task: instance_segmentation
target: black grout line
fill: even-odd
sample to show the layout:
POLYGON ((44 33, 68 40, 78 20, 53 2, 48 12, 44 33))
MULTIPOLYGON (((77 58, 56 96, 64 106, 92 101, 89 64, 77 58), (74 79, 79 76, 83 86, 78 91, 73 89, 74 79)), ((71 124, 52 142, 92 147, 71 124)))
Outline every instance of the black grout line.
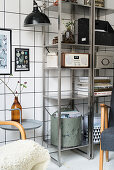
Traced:
MULTIPOLYGON (((35 36, 35 28, 34 26, 34 121, 35 119, 35 107, 36 103, 35 102, 36 102, 35 97, 36 99, 35 90, 35 39, 36 41, 35 36)), ((34 142, 35 140, 35 128, 34 130, 34 142)))
MULTIPOLYGON (((19 30, 19 48, 21 48, 21 31, 19 30)), ((21 15, 19 14, 19 29, 22 29, 21 28, 21 15)), ((21 0, 19 0, 19 12, 20 14, 21 8, 21 0)), ((21 71, 20 73, 20 83, 21 81, 21 71)), ((20 96, 20 102, 22 105, 21 100, 21 93, 20 96)), ((21 91, 21 85, 20 87, 20 93, 21 91)))
MULTIPOLYGON (((9 141, 10 140, 4 141, 0 141, 0 144, 2 144, 6 142, 6 143, 13 142, 19 140, 19 138, 15 140, 13 140, 13 139, 9 141)), ((26 137, 26 139, 34 139, 34 137, 30 136, 32 137, 26 137)), ((42 138, 42 136, 36 136, 36 138, 42 138)))
MULTIPOLYGON (((6 109, 6 87, 4 84, 4 109, 6 109)), ((5 0, 4 1, 4 30, 5 28, 6 17, 5 12, 5 0)), ((5 131, 5 145, 6 143, 6 129, 5 131)), ((4 112, 5 116, 4 117, 6 121, 6 110, 4 112)), ((5 80, 5 75, 4 77, 4 82, 5 80)))

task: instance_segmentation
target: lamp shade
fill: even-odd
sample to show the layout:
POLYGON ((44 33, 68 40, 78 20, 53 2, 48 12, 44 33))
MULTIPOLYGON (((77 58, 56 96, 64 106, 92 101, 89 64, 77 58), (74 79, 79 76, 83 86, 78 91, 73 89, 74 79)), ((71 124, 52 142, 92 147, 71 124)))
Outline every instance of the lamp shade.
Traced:
POLYGON ((25 19, 24 24, 25 27, 29 27, 40 26, 45 26, 50 24, 50 21, 48 17, 43 13, 38 10, 38 6, 35 4, 33 8, 33 12, 28 15, 25 19))

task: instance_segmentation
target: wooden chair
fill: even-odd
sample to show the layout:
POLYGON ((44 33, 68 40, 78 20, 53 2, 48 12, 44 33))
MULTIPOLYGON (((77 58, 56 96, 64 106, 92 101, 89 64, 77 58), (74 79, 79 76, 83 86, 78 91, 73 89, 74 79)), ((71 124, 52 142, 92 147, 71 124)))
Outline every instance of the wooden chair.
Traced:
POLYGON ((0 121, 0 125, 12 125, 18 128, 21 134, 21 136, 22 140, 19 140, 3 146, 1 147, 0 148, 0 169, 11 170, 25 170, 23 169, 30 170, 46 170, 49 162, 50 158, 48 151, 42 147, 42 146, 35 142, 31 140, 26 140, 25 141, 26 137, 25 131, 22 125, 17 122, 13 121, 0 121))
POLYGON ((109 159, 109 151, 114 151, 114 88, 112 92, 111 103, 111 107, 108 106, 104 104, 99 105, 101 106, 101 135, 100 150, 100 155, 99 170, 103 170, 103 154, 105 150, 106 154, 106 160, 108 163, 109 159), (108 109, 110 109, 109 113, 109 117, 108 114, 108 109))
POLYGON ((22 140, 25 140, 26 138, 25 130, 24 129, 22 125, 17 122, 13 121, 0 121, 0 125, 11 125, 17 127, 19 130, 20 131, 22 140))

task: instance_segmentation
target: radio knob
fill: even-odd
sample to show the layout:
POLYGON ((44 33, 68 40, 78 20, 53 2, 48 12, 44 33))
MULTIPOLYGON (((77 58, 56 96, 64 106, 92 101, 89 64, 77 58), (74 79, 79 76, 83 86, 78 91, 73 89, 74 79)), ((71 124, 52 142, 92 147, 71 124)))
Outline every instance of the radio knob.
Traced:
POLYGON ((110 63, 109 59, 105 58, 100 62, 105 66, 106 66, 110 64, 110 63))

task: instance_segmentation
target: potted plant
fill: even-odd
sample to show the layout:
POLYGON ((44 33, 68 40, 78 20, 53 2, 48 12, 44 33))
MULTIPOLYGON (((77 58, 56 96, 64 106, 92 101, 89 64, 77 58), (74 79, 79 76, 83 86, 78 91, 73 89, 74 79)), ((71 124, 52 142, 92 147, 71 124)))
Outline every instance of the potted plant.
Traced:
POLYGON ((74 22, 70 21, 71 22, 68 22, 65 24, 66 30, 64 34, 62 36, 62 42, 65 43, 75 43, 75 39, 73 33, 72 34, 73 30, 72 32, 74 26, 74 22))

